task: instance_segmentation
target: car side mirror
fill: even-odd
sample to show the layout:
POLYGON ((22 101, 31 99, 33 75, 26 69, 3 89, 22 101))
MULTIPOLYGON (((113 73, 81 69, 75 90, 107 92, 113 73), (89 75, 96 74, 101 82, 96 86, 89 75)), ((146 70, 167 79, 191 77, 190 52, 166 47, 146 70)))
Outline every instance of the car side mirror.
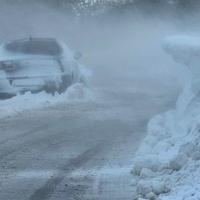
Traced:
POLYGON ((82 57, 82 53, 80 52, 75 52, 73 57, 74 57, 75 60, 80 60, 82 57))

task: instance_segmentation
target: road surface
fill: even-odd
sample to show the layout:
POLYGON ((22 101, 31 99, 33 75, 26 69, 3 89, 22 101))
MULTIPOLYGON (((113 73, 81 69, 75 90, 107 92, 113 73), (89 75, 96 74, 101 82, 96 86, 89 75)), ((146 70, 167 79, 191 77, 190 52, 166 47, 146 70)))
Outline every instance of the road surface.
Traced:
POLYGON ((6 200, 99 200, 127 200, 132 199, 132 194, 131 177, 129 173, 133 162, 134 154, 146 133, 146 126, 149 119, 156 113, 166 110, 174 101, 175 95, 166 94, 166 91, 158 90, 147 83, 148 89, 141 88, 136 90, 134 87, 104 87, 96 89, 98 96, 95 101, 67 103, 52 106, 44 109, 28 111, 21 113, 16 116, 5 118, 0 120, 0 200, 6 200))

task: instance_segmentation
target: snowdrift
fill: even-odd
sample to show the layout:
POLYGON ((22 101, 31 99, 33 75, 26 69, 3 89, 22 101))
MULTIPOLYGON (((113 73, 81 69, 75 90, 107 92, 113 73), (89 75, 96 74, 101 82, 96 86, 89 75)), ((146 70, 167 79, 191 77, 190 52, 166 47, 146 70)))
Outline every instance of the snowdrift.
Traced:
POLYGON ((200 173, 200 73, 200 38, 188 36, 173 36, 165 39, 163 43, 164 50, 172 56, 176 62, 183 64, 189 68, 191 73, 191 80, 185 87, 178 99, 175 108, 162 114, 156 116, 148 123, 148 134, 143 143, 137 152, 132 173, 134 176, 133 183, 134 189, 135 187, 134 199, 147 199, 151 200, 155 199, 164 200, 195 200, 200 199, 200 181, 199 177, 200 173))
POLYGON ((94 93, 91 88, 89 88, 85 85, 81 83, 76 83, 69 87, 65 93, 60 94, 56 93, 55 95, 48 94, 45 92, 41 92, 37 94, 32 94, 29 92, 23 95, 19 95, 10 99, 4 100, 0 100, 0 119, 6 117, 8 117, 16 115, 28 110, 45 108, 61 103, 77 103, 90 101, 94 99, 94 93))

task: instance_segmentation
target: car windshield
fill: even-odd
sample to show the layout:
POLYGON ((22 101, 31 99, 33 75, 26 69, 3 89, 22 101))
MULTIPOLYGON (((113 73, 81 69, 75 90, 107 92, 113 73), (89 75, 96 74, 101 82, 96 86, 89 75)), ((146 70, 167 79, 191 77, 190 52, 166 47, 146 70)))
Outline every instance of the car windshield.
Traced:
POLYGON ((31 39, 29 40, 20 40, 11 42, 7 44, 6 43, 5 49, 11 52, 18 53, 40 55, 57 56, 61 55, 62 51, 62 49, 55 39, 31 39))

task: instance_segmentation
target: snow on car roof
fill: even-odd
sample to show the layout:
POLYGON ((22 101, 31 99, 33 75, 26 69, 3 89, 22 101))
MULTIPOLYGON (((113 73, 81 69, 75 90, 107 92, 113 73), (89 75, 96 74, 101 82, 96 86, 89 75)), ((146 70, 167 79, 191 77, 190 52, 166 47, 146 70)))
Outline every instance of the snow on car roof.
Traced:
POLYGON ((36 55, 40 55, 55 56, 60 56, 62 53, 62 48, 59 44, 55 39, 47 38, 28 38, 30 39, 17 40, 10 42, 5 45, 5 49, 13 53, 19 53, 36 55))

